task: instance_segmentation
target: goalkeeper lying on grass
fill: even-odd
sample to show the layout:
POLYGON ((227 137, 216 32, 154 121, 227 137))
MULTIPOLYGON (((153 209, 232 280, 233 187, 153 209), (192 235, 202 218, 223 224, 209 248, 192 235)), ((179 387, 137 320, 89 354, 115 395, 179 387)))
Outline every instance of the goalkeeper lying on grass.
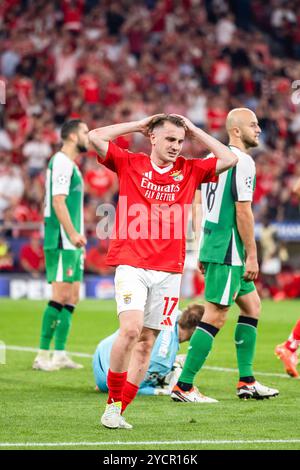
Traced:
MULTIPOLYGON (((152 351, 149 368, 144 379, 139 388, 139 394, 148 395, 170 395, 173 386, 176 382, 181 372, 185 357, 185 355, 176 355, 179 349, 179 344, 190 339, 195 329, 201 320, 204 312, 204 306, 196 304, 190 304, 178 317, 173 331, 162 331, 157 338, 152 351)), ((111 350, 113 343, 118 331, 101 341, 97 347, 93 359, 93 368, 97 389, 102 392, 108 392, 106 380, 109 367, 109 362, 111 350)), ((203 401, 206 402, 210 399, 203 396, 203 401)))

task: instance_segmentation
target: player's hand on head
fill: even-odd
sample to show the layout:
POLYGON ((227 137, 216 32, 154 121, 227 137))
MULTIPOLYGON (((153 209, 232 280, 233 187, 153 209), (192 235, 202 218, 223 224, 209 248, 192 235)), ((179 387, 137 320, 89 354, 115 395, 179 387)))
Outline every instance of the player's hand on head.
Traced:
POLYGON ((159 117, 161 117, 165 115, 162 113, 159 114, 156 114, 140 120, 139 122, 139 126, 140 132, 146 136, 150 135, 149 134, 149 126, 152 121, 153 120, 159 117))
POLYGON ((171 114, 171 115, 181 119, 184 123, 186 128, 186 135, 191 137, 192 136, 193 136, 194 131, 196 127, 188 118, 182 115, 176 114, 171 114))
POLYGON ((70 236, 70 240, 73 245, 78 248, 80 248, 84 247, 87 243, 86 237, 85 236, 80 234, 76 232, 70 236))

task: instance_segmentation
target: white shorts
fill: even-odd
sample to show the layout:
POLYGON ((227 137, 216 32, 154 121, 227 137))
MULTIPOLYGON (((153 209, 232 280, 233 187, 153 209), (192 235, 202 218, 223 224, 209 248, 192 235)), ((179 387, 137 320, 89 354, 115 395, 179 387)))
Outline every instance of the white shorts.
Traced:
POLYGON ((115 292, 118 314, 124 311, 133 310, 139 310, 144 312, 144 326, 152 329, 161 330, 173 329, 178 313, 179 294, 181 279, 181 274, 177 273, 171 273, 160 271, 137 268, 127 265, 121 265, 117 267, 115 275, 115 292))

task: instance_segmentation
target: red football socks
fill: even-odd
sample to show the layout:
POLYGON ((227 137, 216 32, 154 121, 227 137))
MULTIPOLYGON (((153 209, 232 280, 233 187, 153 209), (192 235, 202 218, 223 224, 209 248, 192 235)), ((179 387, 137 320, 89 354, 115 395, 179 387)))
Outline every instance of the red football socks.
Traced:
POLYGON ((122 404, 122 413, 124 412, 128 405, 132 402, 136 395, 138 391, 139 387, 136 385, 130 382, 126 381, 125 385, 123 389, 122 404))
POLYGON ((298 351, 297 350, 300 344, 300 318, 292 331, 291 335, 289 337, 288 341, 286 341, 285 346, 288 349, 292 352, 298 351))
POLYGON ((107 381, 107 385, 109 390, 109 394, 107 403, 109 404, 113 402, 117 402, 122 401, 122 399, 123 389, 126 382, 127 376, 127 371, 119 373, 115 372, 112 372, 109 368, 108 372, 107 381))

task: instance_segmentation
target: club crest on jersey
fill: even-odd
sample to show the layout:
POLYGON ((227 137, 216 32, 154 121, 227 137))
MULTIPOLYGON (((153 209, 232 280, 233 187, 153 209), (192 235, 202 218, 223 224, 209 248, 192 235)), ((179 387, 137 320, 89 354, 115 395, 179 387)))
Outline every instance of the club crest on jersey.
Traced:
POLYGON ((181 170, 176 170, 178 171, 175 171, 171 173, 170 172, 170 176, 175 180, 173 181, 182 181, 184 177, 181 172, 181 170))
POLYGON ((127 305, 131 303, 132 293, 124 293, 123 296, 124 303, 127 305))

